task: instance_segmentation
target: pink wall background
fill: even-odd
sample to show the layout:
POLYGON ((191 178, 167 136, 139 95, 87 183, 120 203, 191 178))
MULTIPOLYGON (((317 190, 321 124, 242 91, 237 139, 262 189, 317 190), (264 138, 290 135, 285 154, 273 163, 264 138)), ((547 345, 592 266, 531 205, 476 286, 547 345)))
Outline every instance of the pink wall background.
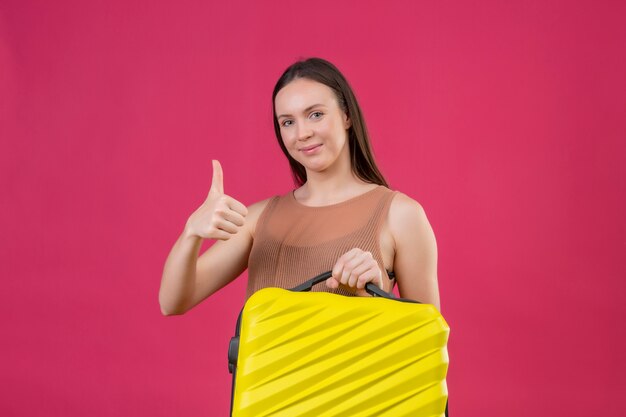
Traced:
POLYGON ((364 2, 206 1, 0 1, 0 203, 2 300, 1 304, 0 407, 1 416, 225 416, 230 403, 230 382, 226 360, 228 342, 244 297, 245 275, 184 316, 165 317, 159 312, 158 293, 163 265, 188 216, 202 203, 211 184, 211 158, 223 162, 226 192, 247 204, 292 189, 288 167, 272 133, 270 91, 283 70, 299 57, 320 56, 337 64, 351 83, 364 110, 379 165, 393 187, 422 203, 437 237, 442 311, 451 327, 449 385, 451 416, 575 416, 626 415, 625 340, 623 328, 626 233, 626 57, 626 3, 605 1, 364 2))

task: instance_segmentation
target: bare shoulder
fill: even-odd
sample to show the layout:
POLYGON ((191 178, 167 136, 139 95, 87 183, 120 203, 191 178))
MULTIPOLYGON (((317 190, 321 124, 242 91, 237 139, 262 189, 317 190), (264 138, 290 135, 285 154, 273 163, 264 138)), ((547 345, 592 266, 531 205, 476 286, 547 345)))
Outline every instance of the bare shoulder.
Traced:
POLYGON ((246 224, 251 235, 254 236, 255 231, 257 222, 261 214, 267 206, 268 204, 275 196, 274 196, 264 199, 247 206, 248 212, 246 216, 246 224))
POLYGON ((273 196, 262 200, 258 201, 247 206, 248 212, 248 216, 256 216, 258 217, 262 212, 270 201, 275 197, 273 196))
POLYGON ((401 192, 397 192, 392 200, 389 208, 388 219, 389 229, 397 245, 398 241, 410 239, 410 235, 414 235, 417 230, 423 231, 431 228, 423 206, 416 200, 401 192))
POLYGON ((425 220, 425 212, 423 206, 417 201, 403 193, 398 191, 392 200, 389 209, 389 218, 390 226, 400 229, 408 222, 417 222, 425 220))

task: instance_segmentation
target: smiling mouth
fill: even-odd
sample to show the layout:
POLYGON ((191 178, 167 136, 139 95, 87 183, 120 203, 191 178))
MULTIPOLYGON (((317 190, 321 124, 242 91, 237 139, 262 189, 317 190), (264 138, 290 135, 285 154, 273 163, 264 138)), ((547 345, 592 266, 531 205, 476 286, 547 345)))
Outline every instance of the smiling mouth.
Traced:
POLYGON ((306 148, 302 148, 299 150, 304 151, 308 151, 318 147, 322 145, 320 144, 316 145, 314 145, 306 148))

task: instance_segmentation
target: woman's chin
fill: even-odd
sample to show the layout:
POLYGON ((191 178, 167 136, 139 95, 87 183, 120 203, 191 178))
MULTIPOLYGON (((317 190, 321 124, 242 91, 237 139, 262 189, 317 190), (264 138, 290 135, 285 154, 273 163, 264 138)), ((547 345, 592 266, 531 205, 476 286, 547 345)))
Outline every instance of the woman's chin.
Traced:
POLYGON ((310 172, 320 173, 326 171, 329 167, 325 164, 320 164, 310 164, 304 165, 306 170, 310 172))

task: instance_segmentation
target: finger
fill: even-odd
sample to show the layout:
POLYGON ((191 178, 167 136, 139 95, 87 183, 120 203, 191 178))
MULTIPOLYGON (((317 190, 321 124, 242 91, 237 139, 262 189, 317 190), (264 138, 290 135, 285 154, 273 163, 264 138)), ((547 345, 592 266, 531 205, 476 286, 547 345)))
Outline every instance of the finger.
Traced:
POLYGON ((348 284, 351 288, 355 286, 359 277, 367 271, 374 268, 377 268, 377 264, 372 258, 371 254, 368 252, 364 252, 359 255, 349 262, 349 268, 351 272, 348 277, 348 284))
POLYGON ((367 263, 371 255, 369 252, 364 252, 360 249, 354 253, 351 259, 345 262, 341 275, 340 282, 346 285, 349 285, 349 281, 352 275, 354 270, 362 264, 367 263))
POLYGON ((327 287, 335 289, 338 288, 339 284, 334 278, 331 277, 326 280, 326 285, 327 287))
POLYGON ((234 235, 232 234, 219 229, 215 229, 212 234, 214 239, 219 240, 228 240, 234 235))
POLYGON ((341 275, 343 267, 343 262, 340 260, 338 260, 333 267, 331 277, 334 279, 338 279, 341 275))
POLYGON ((239 229, 237 226, 230 222, 223 219, 217 219, 214 224, 214 227, 220 230, 233 234, 237 233, 239 229))
POLYGON ((225 211, 221 214, 223 218, 223 219, 232 223, 237 226, 242 227, 245 223, 245 218, 239 213, 235 211, 228 208, 224 210, 225 211))
POLYGON ((362 263, 354 268, 350 274, 348 280, 348 285, 351 287, 355 287, 357 283, 358 278, 362 276, 364 273, 372 268, 372 265, 369 263, 362 263))
POLYGON ((223 179, 223 173, 220 162, 217 160, 212 160, 213 168, 212 183, 210 191, 216 192, 220 194, 224 194, 223 179))
POLYGON ((356 287, 359 289, 364 289, 367 283, 371 282, 380 288, 384 290, 384 287, 381 281, 380 276, 380 271, 377 267, 376 269, 371 269, 362 274, 357 281, 356 287))
POLYGON ((246 206, 232 197, 226 195, 226 203, 228 207, 241 215, 245 217, 248 213, 248 210, 246 206))
POLYGON ((340 279, 345 263, 351 259, 359 253, 360 249, 354 248, 339 257, 332 271, 332 277, 338 280, 340 279))

